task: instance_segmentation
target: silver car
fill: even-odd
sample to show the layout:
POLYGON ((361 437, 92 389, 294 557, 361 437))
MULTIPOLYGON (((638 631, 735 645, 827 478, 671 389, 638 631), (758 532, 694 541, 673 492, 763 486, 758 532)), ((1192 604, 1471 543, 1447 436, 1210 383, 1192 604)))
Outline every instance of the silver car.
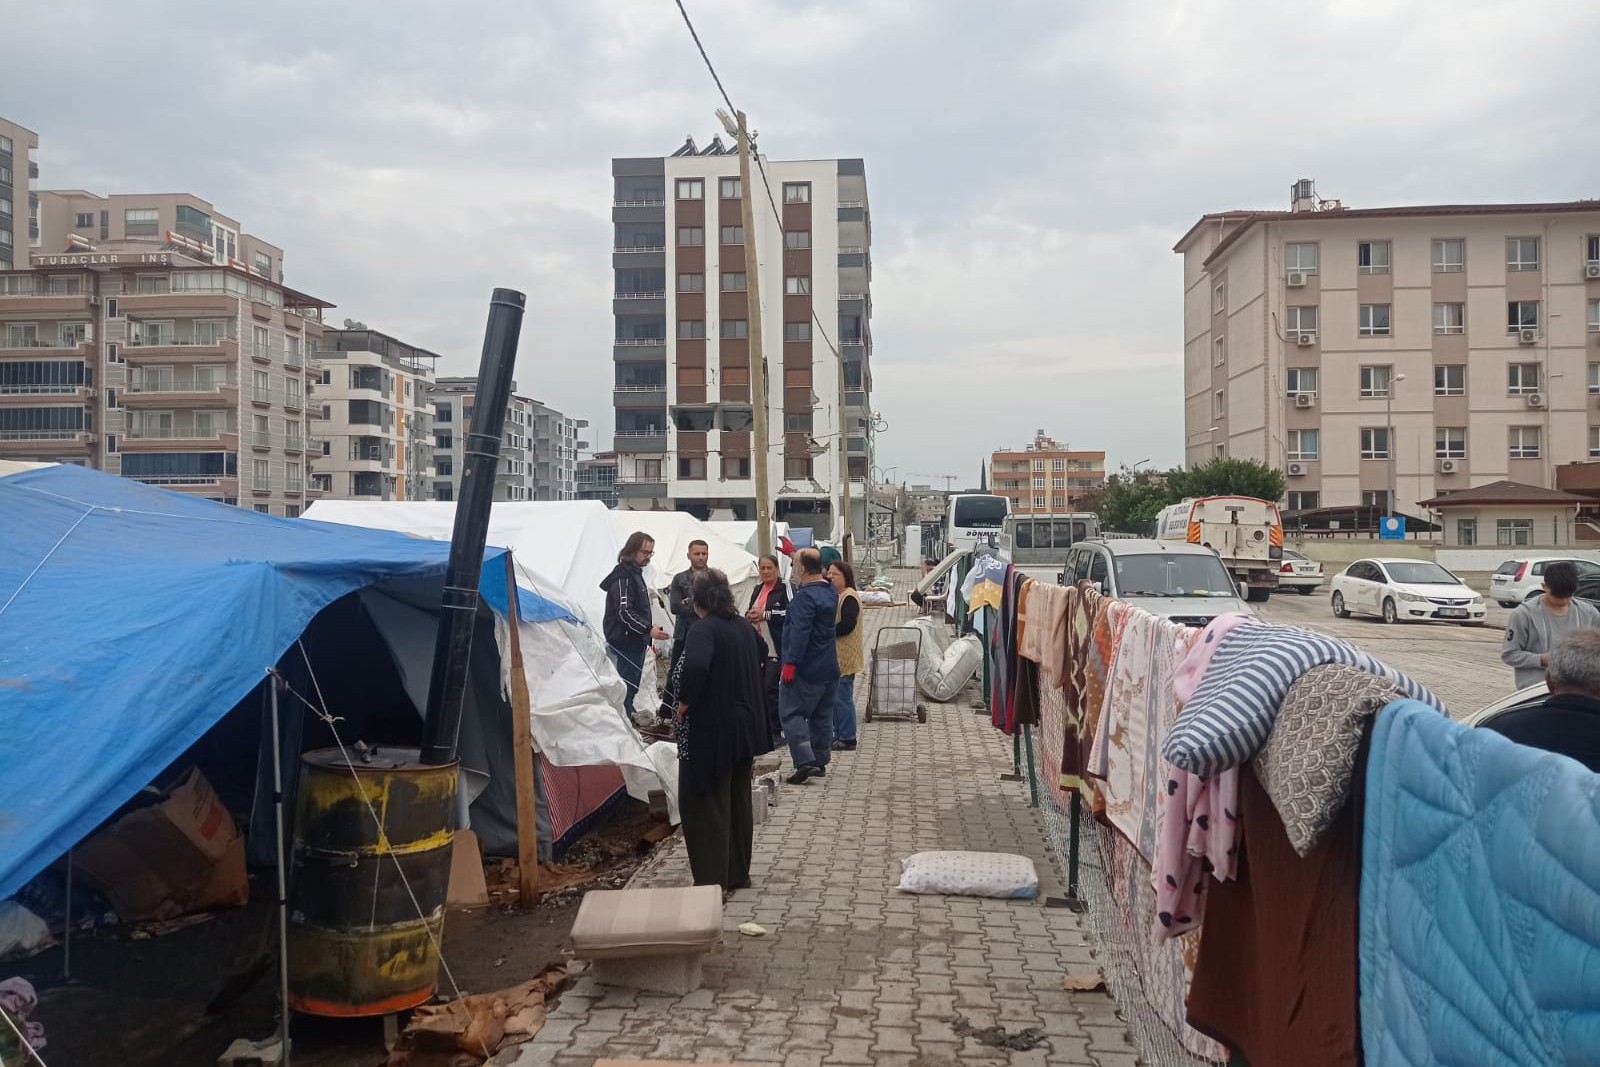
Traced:
POLYGON ((1085 579, 1095 582, 1104 594, 1129 602, 1155 614, 1186 625, 1203 626, 1218 615, 1235 612, 1251 613, 1230 573, 1213 550, 1189 543, 1140 539, 1092 539, 1076 545, 1068 553, 1061 579, 1066 584, 1085 579))

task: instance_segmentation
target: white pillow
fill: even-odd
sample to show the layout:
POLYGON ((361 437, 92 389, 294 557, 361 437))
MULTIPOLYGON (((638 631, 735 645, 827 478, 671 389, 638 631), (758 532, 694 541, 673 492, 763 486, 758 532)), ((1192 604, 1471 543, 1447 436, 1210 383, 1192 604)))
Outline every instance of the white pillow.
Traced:
POLYGON ((943 894, 1016 899, 1033 899, 1038 893, 1038 876, 1033 862, 1025 856, 1001 853, 966 851, 930 851, 916 854, 902 861, 902 877, 898 887, 901 891, 920 894, 943 894))

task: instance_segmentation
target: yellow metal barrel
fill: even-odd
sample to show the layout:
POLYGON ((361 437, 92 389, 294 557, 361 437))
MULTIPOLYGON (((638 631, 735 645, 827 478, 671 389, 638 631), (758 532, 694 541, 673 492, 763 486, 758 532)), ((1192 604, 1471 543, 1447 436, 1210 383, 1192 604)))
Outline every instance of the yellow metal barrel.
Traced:
POLYGON ((351 754, 351 763, 338 748, 305 753, 297 800, 289 898, 289 986, 291 1006, 298 1011, 325 1016, 365 1016, 385 1014, 417 1006, 432 996, 437 974, 450 867, 458 773, 456 765, 424 766, 416 748, 381 748, 351 754))

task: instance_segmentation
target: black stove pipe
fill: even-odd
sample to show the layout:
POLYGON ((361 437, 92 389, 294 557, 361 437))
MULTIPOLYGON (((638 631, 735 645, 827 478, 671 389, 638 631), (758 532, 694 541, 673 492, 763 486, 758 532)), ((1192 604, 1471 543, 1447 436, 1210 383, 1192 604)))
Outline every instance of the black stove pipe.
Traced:
POLYGON ((511 399, 511 388, 526 297, 515 290, 496 288, 492 296, 479 368, 471 429, 464 437, 464 461, 443 598, 443 610, 435 647, 427 707, 422 732, 421 763, 441 766, 455 761, 478 599, 479 587, 506 411, 511 399))

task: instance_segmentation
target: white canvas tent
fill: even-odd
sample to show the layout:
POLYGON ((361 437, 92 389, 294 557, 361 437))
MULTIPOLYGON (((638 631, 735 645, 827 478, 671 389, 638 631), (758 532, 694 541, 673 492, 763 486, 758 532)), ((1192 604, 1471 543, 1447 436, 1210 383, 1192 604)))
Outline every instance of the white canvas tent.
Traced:
POLYGON ((714 524, 702 521, 684 512, 634 511, 616 510, 606 512, 612 519, 617 548, 634 530, 641 530, 655 539, 655 557, 646 575, 651 587, 665 594, 674 575, 688 567, 687 550, 690 542, 697 539, 706 541, 709 549, 709 566, 723 571, 738 595, 742 588, 746 592, 759 577, 755 555, 745 548, 743 542, 731 539, 714 524))

